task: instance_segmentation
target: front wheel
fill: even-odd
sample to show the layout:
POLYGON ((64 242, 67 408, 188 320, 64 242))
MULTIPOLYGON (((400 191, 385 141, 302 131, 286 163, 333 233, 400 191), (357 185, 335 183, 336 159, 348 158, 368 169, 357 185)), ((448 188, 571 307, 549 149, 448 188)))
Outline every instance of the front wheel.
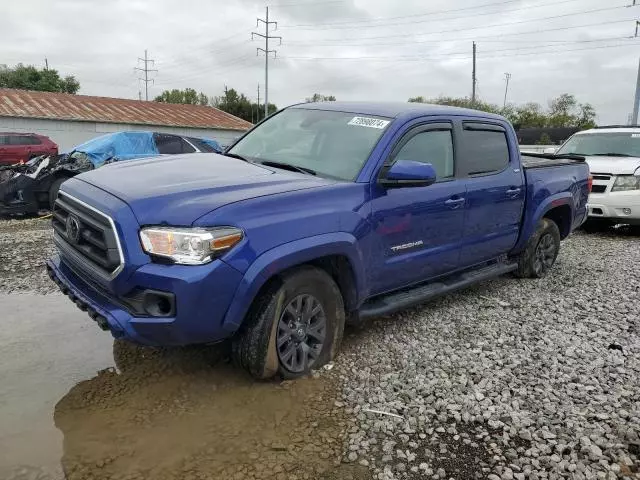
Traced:
POLYGON ((271 283, 261 295, 255 300, 245 320, 245 324, 232 343, 232 353, 235 363, 249 371, 252 376, 259 379, 269 378, 277 374, 286 379, 298 378, 323 365, 333 359, 341 343, 345 320, 345 314, 342 296, 334 280, 325 271, 312 267, 302 267, 271 283))
POLYGON ((538 224, 536 230, 529 240, 525 249, 518 261, 518 268, 515 274, 521 278, 542 278, 554 264, 559 252, 560 244, 560 233, 557 224, 550 219, 544 218, 538 224))

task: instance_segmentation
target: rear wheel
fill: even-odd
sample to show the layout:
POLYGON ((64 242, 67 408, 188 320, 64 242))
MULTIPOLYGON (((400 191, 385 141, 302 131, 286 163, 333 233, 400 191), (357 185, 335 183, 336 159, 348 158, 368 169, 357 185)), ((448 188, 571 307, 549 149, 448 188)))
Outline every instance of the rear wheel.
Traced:
POLYGON ((269 378, 277 374, 287 379, 300 377, 332 360, 341 344, 345 320, 345 314, 342 296, 336 284, 330 276, 322 270, 312 267, 302 267, 274 282, 257 298, 245 320, 245 324, 232 343, 232 352, 235 363, 249 371, 252 376, 260 379, 269 378))
POLYGON ((51 212, 53 209, 53 207, 58 195, 59 190, 61 185, 67 178, 62 177, 54 180, 51 185, 49 191, 49 205, 51 212))
POLYGON ((516 275, 522 278, 541 278, 545 276, 547 272, 554 264, 559 252, 560 244, 560 233, 557 224, 550 219, 544 218, 538 223, 536 230, 529 240, 524 252, 520 255, 516 275))

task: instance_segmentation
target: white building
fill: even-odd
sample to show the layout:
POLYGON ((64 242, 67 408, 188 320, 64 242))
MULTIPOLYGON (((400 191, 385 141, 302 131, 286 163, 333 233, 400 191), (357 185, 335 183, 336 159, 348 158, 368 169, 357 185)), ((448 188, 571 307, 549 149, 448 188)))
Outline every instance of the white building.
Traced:
POLYGON ((157 102, 45 92, 8 89, 0 89, 0 132, 13 132, 36 133, 47 136, 59 146, 59 151, 64 152, 83 142, 106 133, 122 131, 151 131, 214 139, 222 145, 227 145, 253 124, 213 107, 205 106, 161 103, 157 102))

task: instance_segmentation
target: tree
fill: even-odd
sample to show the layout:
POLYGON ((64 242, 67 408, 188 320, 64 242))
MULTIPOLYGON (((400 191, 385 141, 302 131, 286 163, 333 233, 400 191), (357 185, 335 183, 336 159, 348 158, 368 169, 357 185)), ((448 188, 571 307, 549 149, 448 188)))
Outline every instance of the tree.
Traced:
POLYGON ((547 115, 542 110, 541 106, 533 101, 528 103, 517 107, 516 106, 515 115, 512 121, 516 128, 530 128, 537 127, 539 128, 547 126, 548 120, 547 115))
POLYGON ((209 105, 209 97, 202 92, 198 93, 193 88, 187 88, 183 90, 175 89, 164 91, 154 99, 154 101, 164 103, 166 103, 200 105, 209 105))
POLYGON ((440 105, 446 105, 485 111, 492 113, 500 113, 501 109, 496 105, 480 101, 473 102, 467 97, 457 98, 459 97, 446 97, 442 96, 430 99, 425 99, 423 96, 411 97, 408 101, 412 103, 426 103, 440 105))
POLYGON ((61 78, 57 70, 53 69, 39 69, 34 66, 19 64, 12 68, 4 64, 0 66, 0 88, 9 88, 29 90, 66 93, 75 94, 79 91, 80 85, 74 76, 69 75, 61 78))
POLYGON ((554 143, 548 134, 549 133, 543 132, 545 133, 542 133, 539 139, 536 143, 538 145, 550 145, 554 143))
POLYGON ((566 127, 591 128, 595 126, 596 111, 590 103, 580 104, 573 95, 565 93, 549 101, 549 109, 545 112, 539 103, 531 102, 517 106, 510 104, 501 108, 497 105, 477 100, 473 102, 467 97, 460 98, 456 97, 440 97, 433 99, 426 99, 421 96, 409 98, 409 102, 438 104, 469 108, 502 115, 512 122, 517 129, 523 128, 566 127))
POLYGON ((321 102, 336 101, 336 97, 332 95, 326 96, 318 93, 314 93, 312 97, 307 97, 305 100, 306 103, 317 102, 321 102))
MULTIPOLYGON (((216 97, 211 102, 213 106, 247 121, 256 123, 264 119, 264 104, 259 105, 249 100, 244 94, 239 94, 234 88, 228 89, 225 87, 224 95, 216 97)), ((269 103, 269 116, 278 110, 276 105, 269 103)))

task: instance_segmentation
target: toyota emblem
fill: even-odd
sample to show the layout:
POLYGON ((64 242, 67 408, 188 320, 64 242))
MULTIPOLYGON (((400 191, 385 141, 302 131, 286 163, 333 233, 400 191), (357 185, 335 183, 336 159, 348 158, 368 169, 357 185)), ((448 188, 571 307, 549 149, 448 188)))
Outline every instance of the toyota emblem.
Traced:
POLYGON ((80 236, 80 224, 78 219, 73 215, 68 215, 66 222, 66 235, 68 239, 71 243, 78 243, 80 236))

